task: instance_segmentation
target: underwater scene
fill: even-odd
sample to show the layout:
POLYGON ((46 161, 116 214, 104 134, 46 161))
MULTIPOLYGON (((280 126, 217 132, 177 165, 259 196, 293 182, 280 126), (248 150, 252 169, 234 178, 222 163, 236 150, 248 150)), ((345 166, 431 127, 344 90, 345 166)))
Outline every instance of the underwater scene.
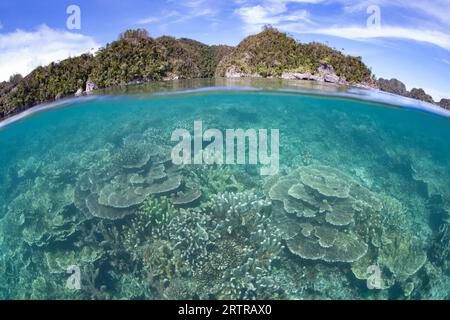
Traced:
POLYGON ((280 90, 247 86, 209 87, 203 90, 182 90, 206 87, 208 83, 178 82, 157 87, 139 86, 70 101, 0 128, 0 299, 339 299, 450 299, 450 122, 446 117, 343 96, 339 92, 280 90), (248 134, 242 151, 230 141, 227 130, 239 130, 248 134), (245 151, 240 164, 221 160, 245 151), (213 159, 204 151, 202 160, 198 149, 215 151, 213 159), (184 163, 174 161, 174 155, 183 155, 184 163), (200 141, 195 133, 200 129, 200 141))

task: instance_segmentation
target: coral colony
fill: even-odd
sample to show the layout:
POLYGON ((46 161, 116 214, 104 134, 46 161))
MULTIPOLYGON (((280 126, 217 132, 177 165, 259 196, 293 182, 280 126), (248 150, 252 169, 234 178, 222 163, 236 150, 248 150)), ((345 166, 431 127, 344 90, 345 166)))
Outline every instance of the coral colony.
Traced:
POLYGON ((245 165, 248 157, 248 164, 253 165, 261 164, 263 166, 260 170, 261 175, 276 175, 279 171, 279 129, 270 129, 270 146, 268 140, 268 129, 262 129, 258 130, 252 129, 245 130, 241 129, 226 129, 225 140, 221 130, 215 129, 209 129, 203 132, 203 125, 202 121, 194 121, 194 138, 187 129, 178 129, 173 132, 171 141, 177 141, 181 140, 173 149, 171 154, 173 163, 177 165, 195 165, 212 164, 245 165), (207 147, 203 147, 206 142, 207 147), (248 149, 246 143, 248 140, 248 149), (226 154, 223 153, 226 148, 226 154))

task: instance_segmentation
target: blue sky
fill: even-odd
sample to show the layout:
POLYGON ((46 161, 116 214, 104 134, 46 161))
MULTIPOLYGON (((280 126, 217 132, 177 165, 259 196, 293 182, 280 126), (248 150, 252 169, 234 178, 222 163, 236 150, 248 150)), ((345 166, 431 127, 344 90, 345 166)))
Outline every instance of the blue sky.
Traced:
POLYGON ((6 80, 10 74, 18 72, 25 74, 31 71, 34 67, 89 51, 93 51, 116 39, 121 31, 131 28, 147 28, 152 36, 167 34, 178 37, 188 37, 210 44, 226 44, 235 45, 247 35, 257 33, 266 24, 270 24, 288 33, 301 42, 319 41, 350 54, 360 56, 378 77, 395 77, 406 83, 408 88, 422 87, 436 99, 450 96, 450 11, 450 0, 270 0, 103 0, 42 0, 38 1, 24 0, 0 0, 0 80, 6 80), (81 10, 81 30, 70 30, 65 26, 69 15, 65 12, 70 5, 78 5, 81 10))

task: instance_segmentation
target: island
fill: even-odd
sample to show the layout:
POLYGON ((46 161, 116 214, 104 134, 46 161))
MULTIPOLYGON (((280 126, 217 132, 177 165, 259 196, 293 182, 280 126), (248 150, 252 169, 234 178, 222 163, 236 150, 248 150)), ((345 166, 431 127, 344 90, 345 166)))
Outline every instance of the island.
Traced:
POLYGON ((156 81, 168 81, 180 79, 212 78, 216 77, 235 78, 253 77, 258 78, 274 78, 308 80, 377 89, 436 104, 444 108, 450 109, 450 99, 443 99, 438 103, 422 89, 418 88, 407 91, 405 85, 397 79, 376 79, 370 68, 365 65, 361 57, 350 56, 328 46, 317 42, 304 44, 270 26, 265 26, 261 33, 247 37, 236 47, 223 45, 209 46, 194 40, 184 38, 178 39, 168 36, 152 38, 146 29, 128 30, 121 34, 118 40, 106 45, 94 54, 84 54, 37 68, 24 78, 18 74, 11 76, 9 81, 0 82, 0 120, 19 113, 36 105, 70 96, 88 94, 97 89, 156 81))

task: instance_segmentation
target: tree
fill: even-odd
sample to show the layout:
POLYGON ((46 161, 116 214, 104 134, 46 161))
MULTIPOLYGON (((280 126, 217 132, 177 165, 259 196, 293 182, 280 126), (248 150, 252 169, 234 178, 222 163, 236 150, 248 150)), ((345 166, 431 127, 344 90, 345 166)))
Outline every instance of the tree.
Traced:
POLYGON ((137 43, 142 39, 149 39, 150 37, 149 32, 145 29, 130 29, 128 30, 127 30, 121 34, 119 40, 123 40, 128 41, 133 43, 137 43))
POLYGON ((9 83, 14 86, 16 86, 21 81, 22 81, 23 78, 21 74, 16 74, 12 75, 9 79, 9 83))

